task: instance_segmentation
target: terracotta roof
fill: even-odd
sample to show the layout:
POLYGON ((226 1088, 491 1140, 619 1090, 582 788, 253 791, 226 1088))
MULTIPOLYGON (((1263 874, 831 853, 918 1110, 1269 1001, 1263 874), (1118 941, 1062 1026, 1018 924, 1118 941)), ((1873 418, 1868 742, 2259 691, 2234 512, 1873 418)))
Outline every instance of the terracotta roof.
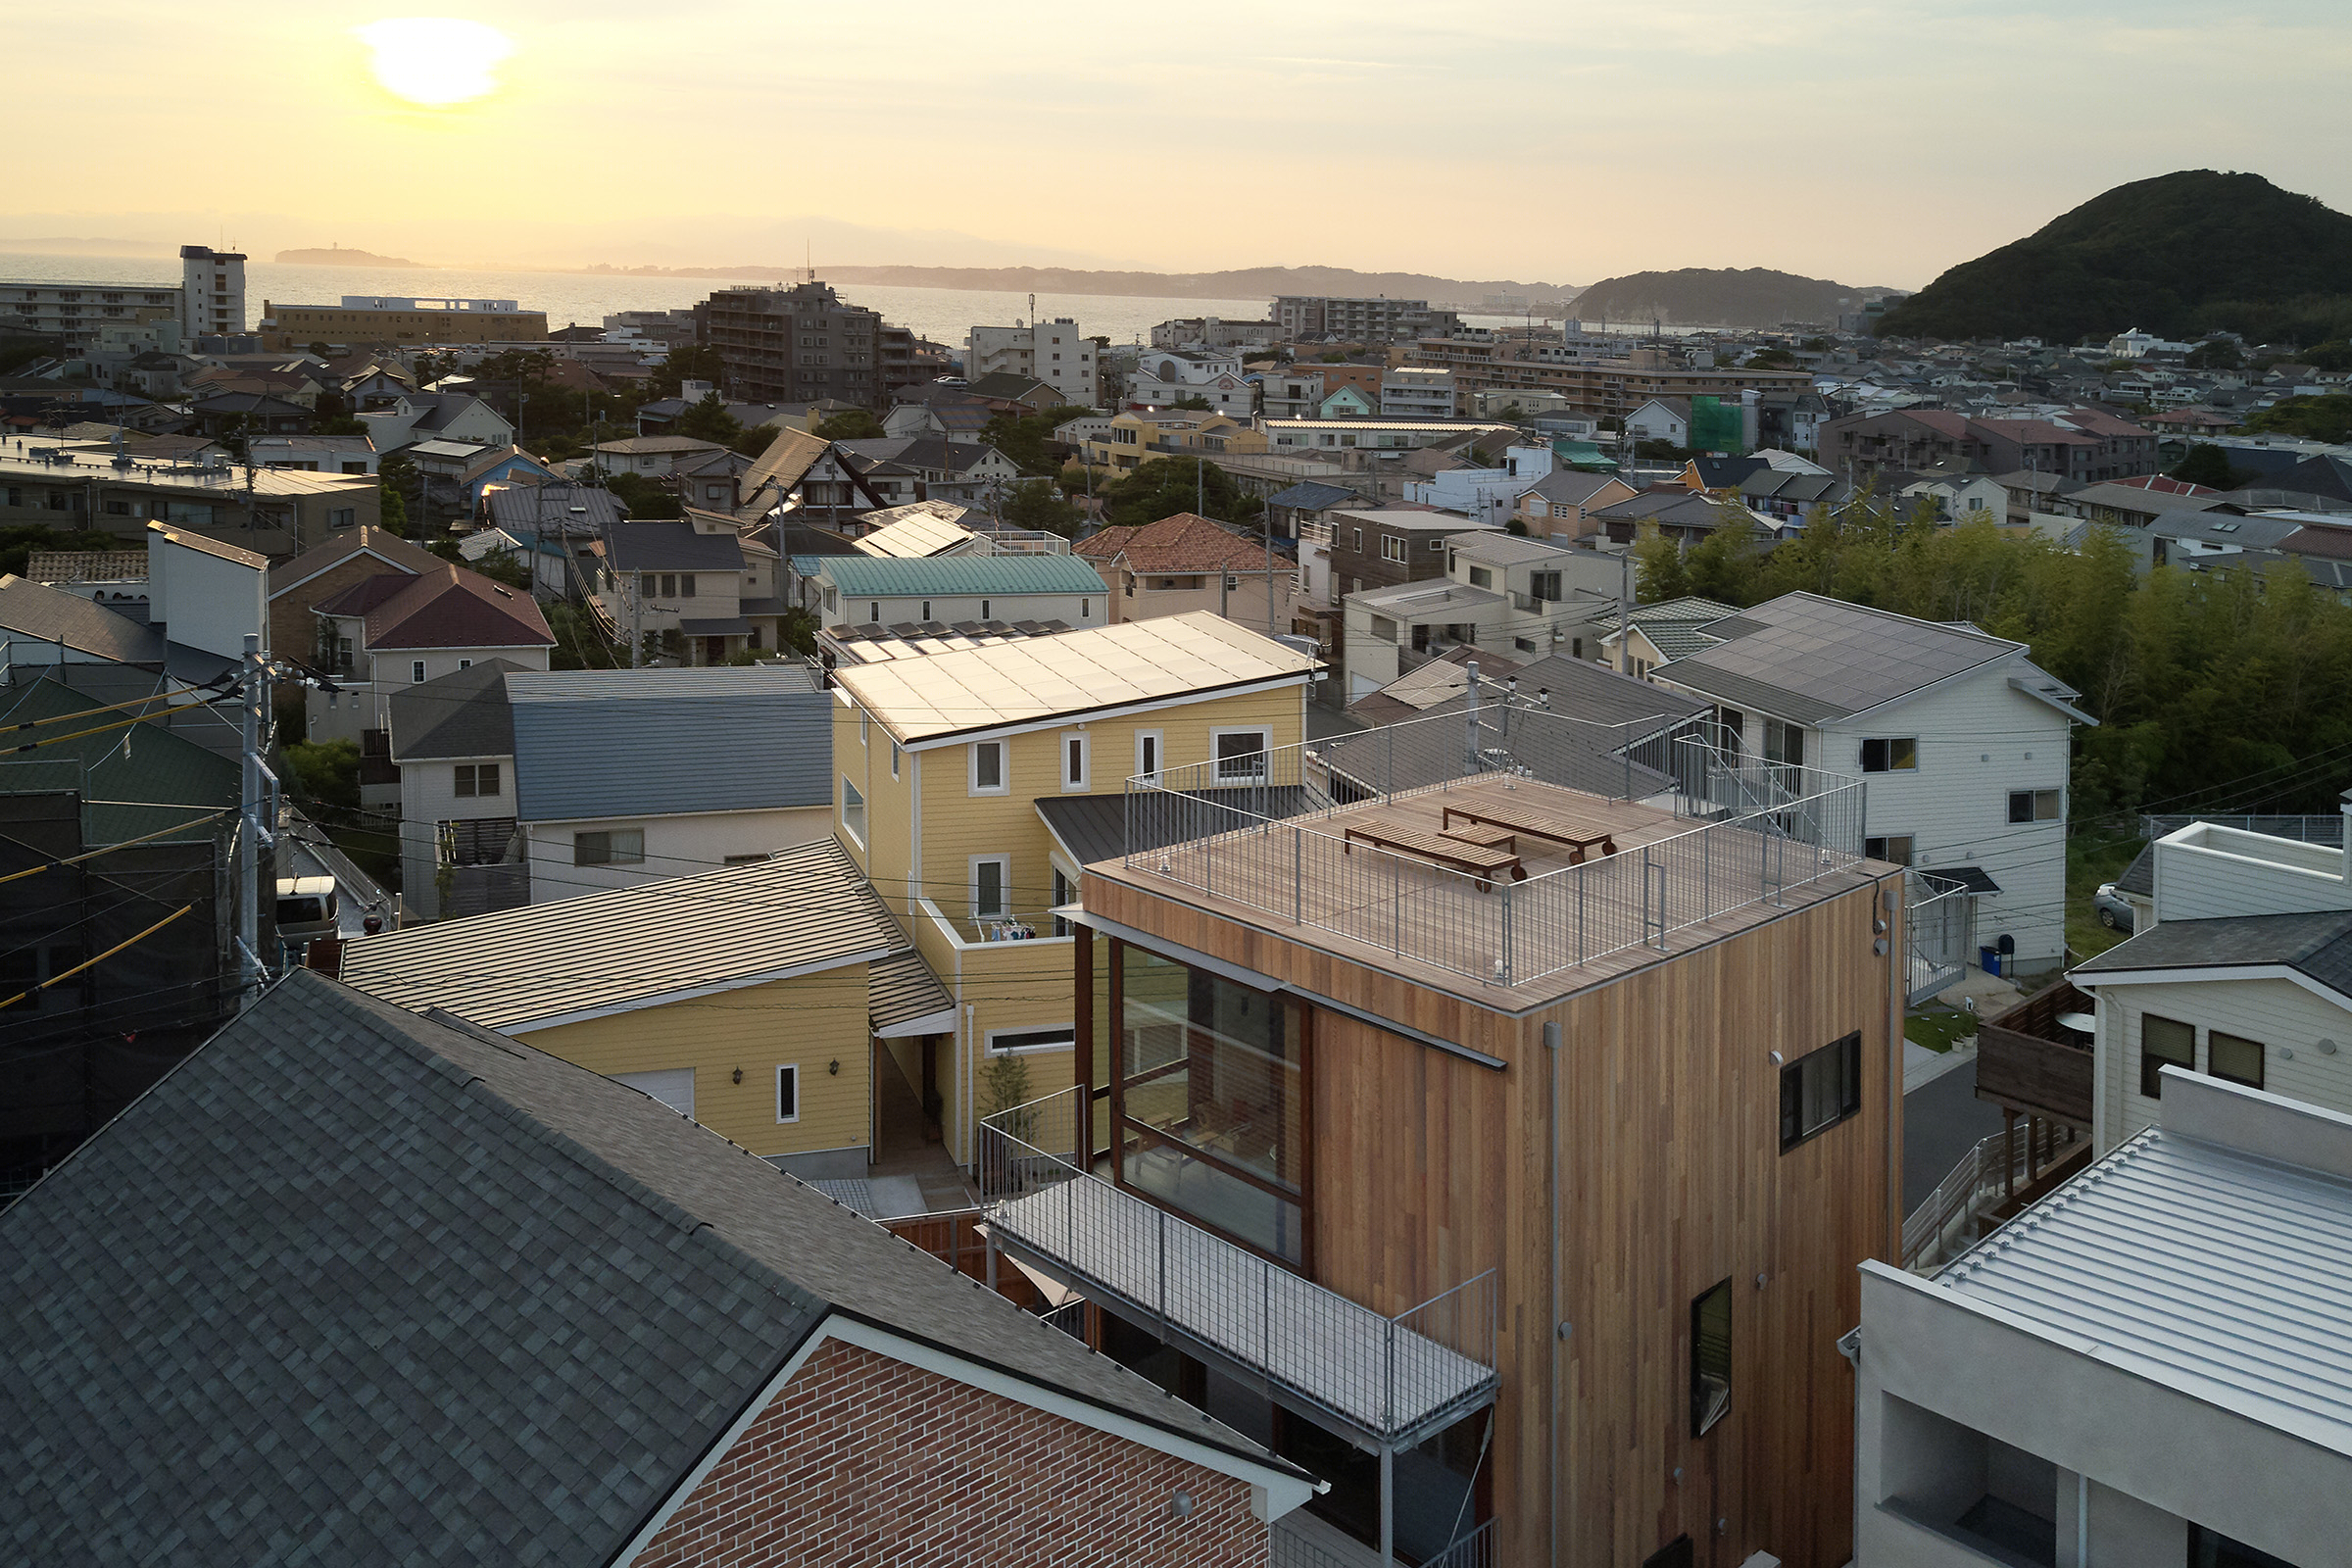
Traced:
POLYGON ((1091 560, 1125 560, 1130 568, 1140 573, 1210 571, 1234 567, 1263 567, 1264 542, 1245 540, 1213 520, 1190 513, 1174 514, 1146 525, 1106 529, 1076 547, 1077 553, 1091 560))
POLYGON ((2352 560, 2352 526, 2304 525, 2280 541, 2278 548, 2286 553, 2318 557, 2352 560))
POLYGON ((554 640, 544 616, 530 597, 470 571, 441 563, 438 570, 415 576, 382 573, 357 584, 316 608, 319 612, 364 617, 366 647, 371 650, 475 647, 524 647, 552 645, 554 640))

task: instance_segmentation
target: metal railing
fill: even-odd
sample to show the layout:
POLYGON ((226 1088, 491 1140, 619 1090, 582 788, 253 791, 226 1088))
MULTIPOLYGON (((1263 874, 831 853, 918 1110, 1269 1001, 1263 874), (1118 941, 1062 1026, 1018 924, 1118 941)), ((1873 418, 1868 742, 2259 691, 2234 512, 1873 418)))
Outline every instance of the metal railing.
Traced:
MULTIPOLYGON (((1935 1266, 1953 1254, 1951 1231, 1954 1225, 1979 1214, 1984 1204, 2002 1192, 2024 1186, 2031 1171, 2044 1170, 2061 1154, 2077 1146, 2076 1131, 2062 1123, 2042 1120, 2038 1138, 2030 1127, 2026 1135, 2016 1139, 2014 1155, 2008 1152, 2009 1135, 2005 1132, 1990 1135, 1971 1148, 1926 1200, 1905 1218, 1902 1235, 1902 1263, 1907 1270, 1935 1266)), ((1980 1239, 1971 1233, 1959 1239, 1964 1248, 1980 1239)))
MULTIPOLYGON (((1348 1543, 1352 1549, 1345 1555, 1327 1549, 1278 1521, 1269 1531, 1271 1568, 1361 1568, 1381 1562, 1377 1549, 1348 1543)), ((1499 1557, 1493 1520, 1472 1527, 1437 1554, 1422 1560, 1421 1568, 1494 1568, 1499 1557)))
POLYGON ((1387 1317, 1083 1170, 1076 1163, 1078 1086, 983 1118, 979 1125, 979 1174, 990 1225, 998 1243, 1033 1252, 1083 1291, 1210 1350, 1350 1428, 1386 1442, 1410 1443, 1486 1402, 1496 1385, 1497 1279, 1491 1268, 1410 1309, 1387 1317))
POLYGON ((1966 973, 1975 923, 1975 893, 1963 886, 1949 886, 1937 893, 1933 883, 1914 872, 1906 878, 1905 929, 1908 1002, 1915 1005, 1943 990, 1966 973))
POLYGON ((1504 985, 1532 981, 1639 945, 1662 946, 1672 933, 1758 904, 1850 867, 1862 858, 1863 783, 1797 764, 1738 761, 1708 744, 1697 721, 1655 716, 1607 726, 1513 703, 1495 703, 1335 738, 1213 760, 1130 778, 1125 799, 1125 866, 1474 979, 1504 985), (1354 808, 1442 794, 1469 781, 1531 780, 1607 801, 1649 802, 1700 825, 1519 881, 1478 876, 1409 854, 1350 841, 1329 818, 1354 808))

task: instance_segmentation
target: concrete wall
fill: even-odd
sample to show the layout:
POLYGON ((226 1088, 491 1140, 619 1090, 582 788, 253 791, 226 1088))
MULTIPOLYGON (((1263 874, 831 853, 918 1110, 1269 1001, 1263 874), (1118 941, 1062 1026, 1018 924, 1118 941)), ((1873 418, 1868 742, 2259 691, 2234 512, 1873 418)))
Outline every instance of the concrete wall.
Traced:
MULTIPOLYGON (((261 634, 264 653, 271 652, 266 565, 230 560, 173 540, 162 529, 149 530, 150 616, 164 621, 169 639, 227 658, 241 657, 246 634, 261 634)), ((290 658, 307 659, 311 650, 304 648, 285 651, 290 658)))

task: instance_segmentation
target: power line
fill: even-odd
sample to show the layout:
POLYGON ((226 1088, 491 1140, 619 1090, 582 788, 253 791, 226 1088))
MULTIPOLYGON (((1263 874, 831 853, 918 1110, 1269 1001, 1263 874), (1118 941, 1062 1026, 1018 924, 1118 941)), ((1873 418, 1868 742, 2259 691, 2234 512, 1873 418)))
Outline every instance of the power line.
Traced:
POLYGON ((0 1002, 0 1009, 5 1009, 31 995, 54 986, 96 965, 143 940, 191 911, 195 906, 188 905, 151 925, 147 929, 79 964, 0 1002))

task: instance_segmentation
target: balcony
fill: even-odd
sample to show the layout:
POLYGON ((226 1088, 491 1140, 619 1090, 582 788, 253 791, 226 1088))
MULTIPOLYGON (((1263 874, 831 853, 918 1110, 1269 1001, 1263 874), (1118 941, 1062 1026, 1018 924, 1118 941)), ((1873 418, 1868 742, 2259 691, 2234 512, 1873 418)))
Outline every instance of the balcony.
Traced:
MULTIPOLYGON (((1806 887, 1837 891, 1860 884, 1863 793, 1861 782, 1791 764, 1738 761, 1712 749, 1689 724, 1660 715, 1613 725, 1588 723, 1516 700, 1129 780, 1123 858, 1092 871, 1164 895, 1172 886, 1252 924, 1274 921, 1321 931, 1334 951, 1445 988, 1530 988, 1577 970, 1580 984, 1641 965, 1697 927, 1711 936, 1771 916, 1806 887)), ((1559 993, 1558 983, 1508 1001, 1532 1003, 1559 993)))
POLYGON ((2095 1002, 2069 982, 2062 979, 1980 1025, 1976 1085, 1978 1097, 2021 1114, 2057 1121, 2084 1131, 2091 1127, 2094 1069, 2095 1002))
POLYGON ((1275 1392, 1277 1399, 1371 1447, 1404 1448, 1492 1400, 1496 1390, 1494 1279, 1489 1270, 1407 1311, 1386 1317, 1080 1168, 1077 1158, 1079 1087, 984 1119, 978 1167, 995 1243, 1128 1317, 1275 1392))

